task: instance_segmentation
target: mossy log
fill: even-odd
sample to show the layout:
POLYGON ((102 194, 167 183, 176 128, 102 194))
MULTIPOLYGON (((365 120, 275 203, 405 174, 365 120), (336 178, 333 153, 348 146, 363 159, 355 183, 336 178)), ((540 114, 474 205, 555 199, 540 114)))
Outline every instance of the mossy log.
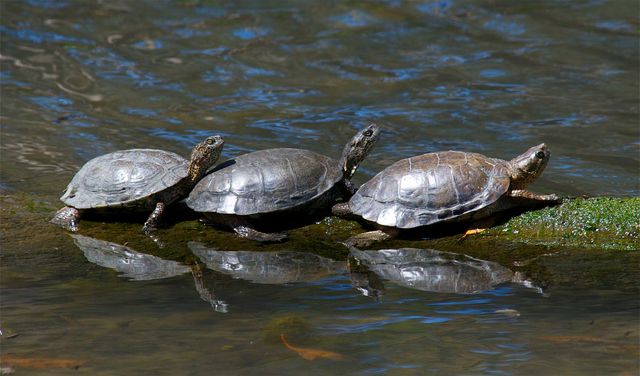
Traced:
POLYGON ((600 248, 605 249, 640 250, 640 198, 623 198, 597 197, 586 199, 582 198, 568 199, 561 205, 528 212, 512 218, 505 224, 495 227, 486 232, 486 236, 497 237, 506 241, 511 241, 559 246, 600 248))
MULTIPOLYGON (((566 199, 563 204, 516 215, 479 234, 470 236, 462 240, 460 232, 437 233, 429 232, 429 238, 420 236, 407 239, 397 239, 377 244, 376 248, 393 246, 400 247, 434 248, 464 253, 470 250, 489 247, 495 250, 511 250, 525 245, 561 248, 582 248, 616 250, 640 250, 640 197, 626 198, 597 197, 566 199)), ((336 252, 347 252, 340 242, 367 229, 357 222, 328 217, 318 223, 289 231, 290 240, 279 244, 261 244, 237 238, 233 233, 213 228, 198 221, 197 215, 178 205, 167 215, 168 223, 154 235, 173 250, 194 240, 215 245, 226 249, 259 250, 293 249, 309 251, 328 256, 336 252)), ((5 239, 37 241, 41 236, 44 245, 56 237, 66 237, 65 231, 47 222, 56 210, 56 204, 40 198, 24 195, 6 194, 1 197, 0 223, 5 239)), ((150 244, 149 238, 142 234, 135 216, 122 218, 88 218, 80 223, 80 233, 113 242, 150 244)))

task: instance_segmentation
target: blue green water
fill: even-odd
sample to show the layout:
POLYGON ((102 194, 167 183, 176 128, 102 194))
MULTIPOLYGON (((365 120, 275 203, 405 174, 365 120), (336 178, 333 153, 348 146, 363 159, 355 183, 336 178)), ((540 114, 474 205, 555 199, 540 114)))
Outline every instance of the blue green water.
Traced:
MULTIPOLYGON (((552 151, 551 162, 531 190, 562 195, 638 196, 640 167, 638 3, 634 1, 396 1, 346 2, 206 1, 88 1, 6 0, 0 2, 0 189, 5 197, 0 254, 0 328, 19 336, 0 341, 2 356, 78 359, 84 362, 77 372, 94 375, 153 374, 279 375, 284 374, 425 375, 638 374, 638 252, 618 254, 596 250, 550 250, 535 263, 535 285, 506 280, 473 295, 422 290, 378 276, 349 274, 347 251, 279 248, 309 254, 293 261, 282 256, 255 262, 242 276, 204 263, 189 247, 190 238, 171 242, 163 250, 151 242, 130 247, 131 251, 159 258, 148 262, 160 271, 124 269, 134 261, 123 254, 90 256, 65 232, 46 224, 62 190, 80 166, 92 157, 119 149, 150 146, 187 155, 194 144, 209 134, 221 134, 226 140, 223 159, 269 147, 302 147, 336 157, 355 130, 374 120, 384 128, 379 143, 355 175, 359 184, 396 160, 429 151, 462 150, 508 159, 543 141, 552 151), (277 337, 282 330, 294 346, 337 352, 347 360, 305 360, 277 337), (18 208, 23 196, 36 197, 45 209, 35 214, 18 208), (190 263, 202 265, 202 288, 196 290, 190 263), (275 283, 254 268, 262 266, 282 277, 275 283), (363 291, 378 291, 379 299, 363 295, 363 291)), ((509 261, 470 249, 471 256, 489 260, 512 272, 522 260, 517 249, 509 261)), ((115 227, 101 233, 94 224, 94 238, 123 246, 126 240, 115 227)), ((43 370, 16 367, 16 374, 43 374, 43 370)), ((46 369, 47 374, 69 374, 70 370, 46 369)))

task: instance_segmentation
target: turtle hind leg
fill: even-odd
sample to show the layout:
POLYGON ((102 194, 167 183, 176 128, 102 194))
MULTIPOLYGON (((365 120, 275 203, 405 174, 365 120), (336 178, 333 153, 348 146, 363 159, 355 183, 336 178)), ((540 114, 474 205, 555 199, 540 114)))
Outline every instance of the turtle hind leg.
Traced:
POLYGON ((81 214, 79 210, 75 208, 69 206, 65 206, 57 211, 53 218, 49 222, 72 232, 78 232, 78 222, 81 214))
POLYGON ((560 204, 564 200, 555 194, 551 194, 543 195, 533 193, 526 190, 514 190, 509 192, 509 196, 519 198, 517 197, 523 198, 542 203, 555 204, 560 204))
POLYGON ((341 218, 347 217, 352 213, 349 206, 348 202, 342 202, 344 203, 339 203, 334 205, 331 210, 331 211, 334 216, 343 217, 341 218))
POLYGON ((375 230, 355 235, 349 238, 343 242, 346 246, 359 248, 368 246, 376 242, 386 240, 391 238, 395 236, 381 230, 375 230))
POLYGON ((361 217, 353 213, 350 207, 348 202, 341 202, 343 203, 338 203, 334 205, 331 209, 331 214, 336 217, 348 220, 360 220, 361 217))
POLYGON ((247 226, 241 225, 233 228, 239 237, 248 239, 260 242, 280 242, 285 240, 288 236, 284 233, 264 233, 247 226))

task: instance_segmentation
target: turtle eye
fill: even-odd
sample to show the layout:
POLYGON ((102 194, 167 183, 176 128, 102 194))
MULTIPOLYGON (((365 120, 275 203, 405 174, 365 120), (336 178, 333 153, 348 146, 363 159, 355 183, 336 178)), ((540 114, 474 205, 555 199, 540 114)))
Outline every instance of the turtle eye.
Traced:
POLYGON ((206 141, 206 142, 208 145, 212 145, 214 144, 214 140, 212 138, 208 138, 206 141))
POLYGON ((371 137, 373 133, 373 131, 371 130, 367 130, 363 133, 365 137, 371 137))
POLYGON ((543 159, 545 157, 545 153, 543 151, 539 151, 535 154, 538 159, 543 159))

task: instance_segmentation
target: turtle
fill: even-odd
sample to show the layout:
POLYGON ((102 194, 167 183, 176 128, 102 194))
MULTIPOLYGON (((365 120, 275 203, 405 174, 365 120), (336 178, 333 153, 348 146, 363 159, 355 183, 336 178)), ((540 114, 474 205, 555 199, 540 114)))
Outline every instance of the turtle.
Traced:
POLYGON ((387 167, 361 186, 348 202, 336 204, 332 209, 333 215, 360 218, 380 229, 351 237, 346 244, 361 246, 399 235, 402 231, 436 224, 468 221, 473 222, 497 213, 520 207, 536 207, 556 204, 561 201, 556 194, 540 195, 527 191, 526 187, 542 173, 550 158, 550 152, 547 146, 543 143, 532 147, 522 154, 508 161, 470 152, 448 151, 428 153, 400 160, 387 167))
POLYGON ((146 233, 153 231, 158 225, 166 206, 186 196, 192 188, 218 160, 224 143, 223 139, 218 135, 208 137, 194 147, 189 161, 175 153, 153 149, 134 149, 117 151, 94 158, 83 165, 70 182, 60 199, 66 206, 58 211, 50 222, 75 233, 78 229, 78 221, 83 213, 88 210, 128 209, 138 211, 152 211, 142 229, 146 233))
POLYGON ((350 180, 360 163, 370 151, 378 138, 380 130, 376 124, 370 124, 357 133, 344 148, 341 159, 337 161, 329 157, 309 150, 290 148, 278 148, 261 150, 241 155, 218 166, 195 186, 186 200, 186 204, 193 210, 204 214, 205 220, 216 225, 232 228, 240 237, 262 242, 275 242, 285 240, 287 234, 270 232, 275 228, 280 229, 300 225, 325 210, 329 214, 332 205, 340 198, 348 199, 356 190, 350 180))

